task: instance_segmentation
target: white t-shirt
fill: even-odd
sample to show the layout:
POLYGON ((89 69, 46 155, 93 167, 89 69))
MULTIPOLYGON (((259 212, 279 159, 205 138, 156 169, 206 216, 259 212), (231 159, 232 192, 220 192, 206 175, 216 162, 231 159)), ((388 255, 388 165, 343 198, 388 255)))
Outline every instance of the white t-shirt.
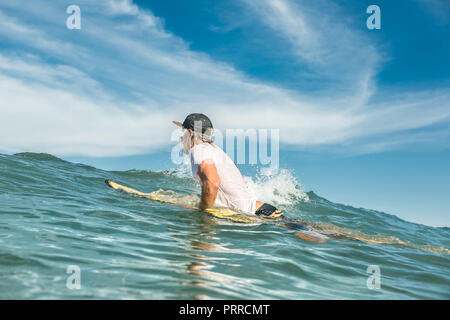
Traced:
POLYGON ((214 144, 206 143, 203 143, 196 145, 191 149, 190 154, 192 173, 195 179, 201 182, 198 173, 198 168, 202 161, 210 159, 214 162, 220 179, 220 184, 215 204, 217 206, 226 207, 248 213, 255 213, 256 200, 253 194, 247 189, 242 176, 239 170, 229 156, 220 148, 214 144))

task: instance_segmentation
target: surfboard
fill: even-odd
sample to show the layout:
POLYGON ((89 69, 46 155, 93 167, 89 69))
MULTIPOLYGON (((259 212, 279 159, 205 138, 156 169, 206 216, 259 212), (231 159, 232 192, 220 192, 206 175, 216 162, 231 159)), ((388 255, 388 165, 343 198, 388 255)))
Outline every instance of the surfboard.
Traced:
MULTIPOLYGON (((300 238, 312 242, 325 242, 328 237, 311 227, 303 221, 296 219, 290 219, 285 217, 277 219, 265 218, 260 217, 232 210, 232 209, 221 207, 213 207, 202 210, 206 213, 217 218, 230 220, 234 222, 245 223, 269 223, 286 227, 289 229, 293 230, 295 235, 300 238)), ((156 201, 175 205, 189 209, 195 210, 199 210, 198 203, 200 202, 200 198, 196 194, 185 195, 179 194, 171 190, 166 190, 160 189, 154 192, 146 193, 140 191, 120 184, 116 182, 107 179, 105 182, 108 186, 116 190, 125 192, 132 195, 141 197, 156 201)))
MULTIPOLYGON (((197 204, 201 201, 198 196, 193 194, 189 195, 182 195, 170 190, 166 190, 160 189, 154 192, 146 193, 140 191, 120 184, 110 180, 105 180, 105 183, 110 187, 116 190, 125 192, 137 196, 146 198, 151 200, 175 205, 189 209, 196 210, 200 210, 197 204)), ((228 208, 214 207, 203 210, 204 212, 217 218, 231 220, 235 222, 246 223, 253 223, 262 222, 262 219, 255 216, 251 216, 228 208)))
MULTIPOLYGON (((311 223, 299 219, 283 217, 275 219, 263 218, 235 211, 228 208, 216 208, 208 208, 202 211, 216 218, 232 220, 233 222, 246 223, 269 223, 288 228, 291 231, 298 237, 309 242, 322 243, 326 242, 329 237, 339 239, 344 239, 375 244, 398 244, 416 248, 422 250, 445 254, 450 254, 449 249, 427 245, 416 245, 390 236, 374 235, 366 235, 360 232, 346 229, 331 224, 323 223, 311 223)), ((194 210, 200 210, 197 205, 201 199, 196 194, 187 195, 182 195, 170 190, 164 190, 160 189, 150 193, 146 193, 120 184, 110 180, 105 180, 106 185, 116 190, 122 191, 135 196, 142 197, 155 201, 171 204, 194 210)))

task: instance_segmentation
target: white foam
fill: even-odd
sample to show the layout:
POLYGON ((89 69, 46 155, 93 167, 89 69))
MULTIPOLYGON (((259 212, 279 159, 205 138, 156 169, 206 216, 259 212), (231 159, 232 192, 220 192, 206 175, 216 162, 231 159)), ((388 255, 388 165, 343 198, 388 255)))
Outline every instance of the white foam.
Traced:
POLYGON ((281 205, 291 205, 301 201, 309 201, 308 195, 302 190, 301 185, 294 176, 290 170, 284 169, 280 169, 278 172, 270 175, 259 176, 254 179, 245 175, 244 180, 249 189, 256 197, 259 201, 281 205))
MULTIPOLYGON (((309 197, 303 190, 300 183, 296 179, 291 170, 283 169, 272 171, 261 171, 261 173, 254 178, 246 176, 243 177, 246 184, 249 189, 256 197, 259 201, 281 205, 292 205, 299 202, 305 201, 309 201, 309 197)), ((168 170, 168 173, 181 178, 187 178, 192 177, 190 161, 189 157, 184 156, 183 161, 177 168, 168 170)))

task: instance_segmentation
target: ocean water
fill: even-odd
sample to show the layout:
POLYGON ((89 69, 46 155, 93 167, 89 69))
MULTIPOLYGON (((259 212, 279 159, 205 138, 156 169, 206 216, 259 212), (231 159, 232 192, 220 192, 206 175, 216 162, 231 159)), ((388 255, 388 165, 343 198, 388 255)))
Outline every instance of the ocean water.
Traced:
POLYGON ((211 216, 205 213, 130 195, 107 187, 103 180, 110 179, 145 192, 152 192, 159 189, 172 190, 181 195, 198 194, 200 189, 184 170, 110 172, 79 164, 71 163, 46 154, 25 153, 14 155, 0 155, 0 299, 418 299, 450 299, 450 229, 431 227, 405 221, 385 213, 333 203, 311 192, 305 192, 290 171, 285 170, 265 179, 245 178, 249 187, 261 200, 275 204, 291 219, 304 221, 329 237, 325 243, 314 243, 300 239, 294 231, 276 223, 240 223, 211 216), (73 289, 69 284, 73 280, 70 265, 80 269, 80 289, 73 289), (379 290, 367 285, 379 280, 379 290), (379 275, 368 272, 368 268, 379 269, 379 275))

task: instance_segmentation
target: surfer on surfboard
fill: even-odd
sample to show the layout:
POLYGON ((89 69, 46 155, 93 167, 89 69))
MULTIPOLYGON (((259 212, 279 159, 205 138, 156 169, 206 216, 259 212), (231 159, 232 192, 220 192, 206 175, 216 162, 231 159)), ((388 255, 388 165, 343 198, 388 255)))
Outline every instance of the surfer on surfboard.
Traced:
MULTIPOLYGON (((297 237, 311 242, 322 243, 326 242, 329 237, 341 239, 354 240, 377 244, 388 243, 377 239, 372 239, 363 234, 349 234, 342 228, 327 230, 318 225, 311 226, 308 222, 298 219, 285 217, 281 211, 269 204, 258 201, 248 189, 238 168, 226 153, 212 142, 213 127, 209 118, 202 114, 194 113, 187 116, 183 123, 172 121, 184 130, 180 140, 183 147, 183 152, 189 155, 194 178, 199 181, 202 187, 200 203, 195 205, 172 199, 174 192, 161 190, 145 193, 119 184, 108 179, 104 181, 109 187, 153 200, 177 205, 191 209, 199 209, 219 218, 231 218, 232 221, 248 223, 248 218, 244 219, 240 216, 235 216, 239 211, 263 218, 258 220, 274 223, 292 230, 297 237), (214 207, 221 207, 234 213, 232 214, 214 211, 214 207)), ((399 240, 395 243, 407 245, 404 241, 399 240)))
POLYGON ((199 113, 192 113, 187 116, 183 123, 174 120, 173 123, 182 128, 183 132, 180 141, 183 147, 183 152, 190 157, 192 172, 194 178, 200 183, 202 188, 199 208, 202 210, 213 206, 224 207, 264 217, 275 218, 283 217, 282 211, 271 205, 257 200, 245 185, 243 178, 239 170, 233 161, 221 148, 214 144, 212 140, 213 128, 212 122, 206 115, 199 113))
POLYGON ((109 187, 154 200, 173 204, 192 209, 199 209, 219 218, 229 218, 237 222, 249 222, 248 217, 252 215, 259 219, 269 221, 293 230, 296 236, 307 241, 323 243, 328 237, 310 226, 305 221, 284 217, 282 211, 271 205, 257 200, 253 194, 247 189, 240 171, 228 155, 220 148, 212 142, 213 127, 209 118, 202 114, 195 113, 187 116, 183 123, 172 121, 184 130, 180 140, 184 153, 190 156, 192 172, 195 179, 200 182, 202 188, 200 202, 194 205, 182 203, 172 198, 174 192, 159 190, 148 194, 119 184, 108 179, 104 181, 109 187), (220 208, 231 211, 234 215, 216 211, 220 208), (239 212, 245 213, 247 218, 239 217, 239 212))

